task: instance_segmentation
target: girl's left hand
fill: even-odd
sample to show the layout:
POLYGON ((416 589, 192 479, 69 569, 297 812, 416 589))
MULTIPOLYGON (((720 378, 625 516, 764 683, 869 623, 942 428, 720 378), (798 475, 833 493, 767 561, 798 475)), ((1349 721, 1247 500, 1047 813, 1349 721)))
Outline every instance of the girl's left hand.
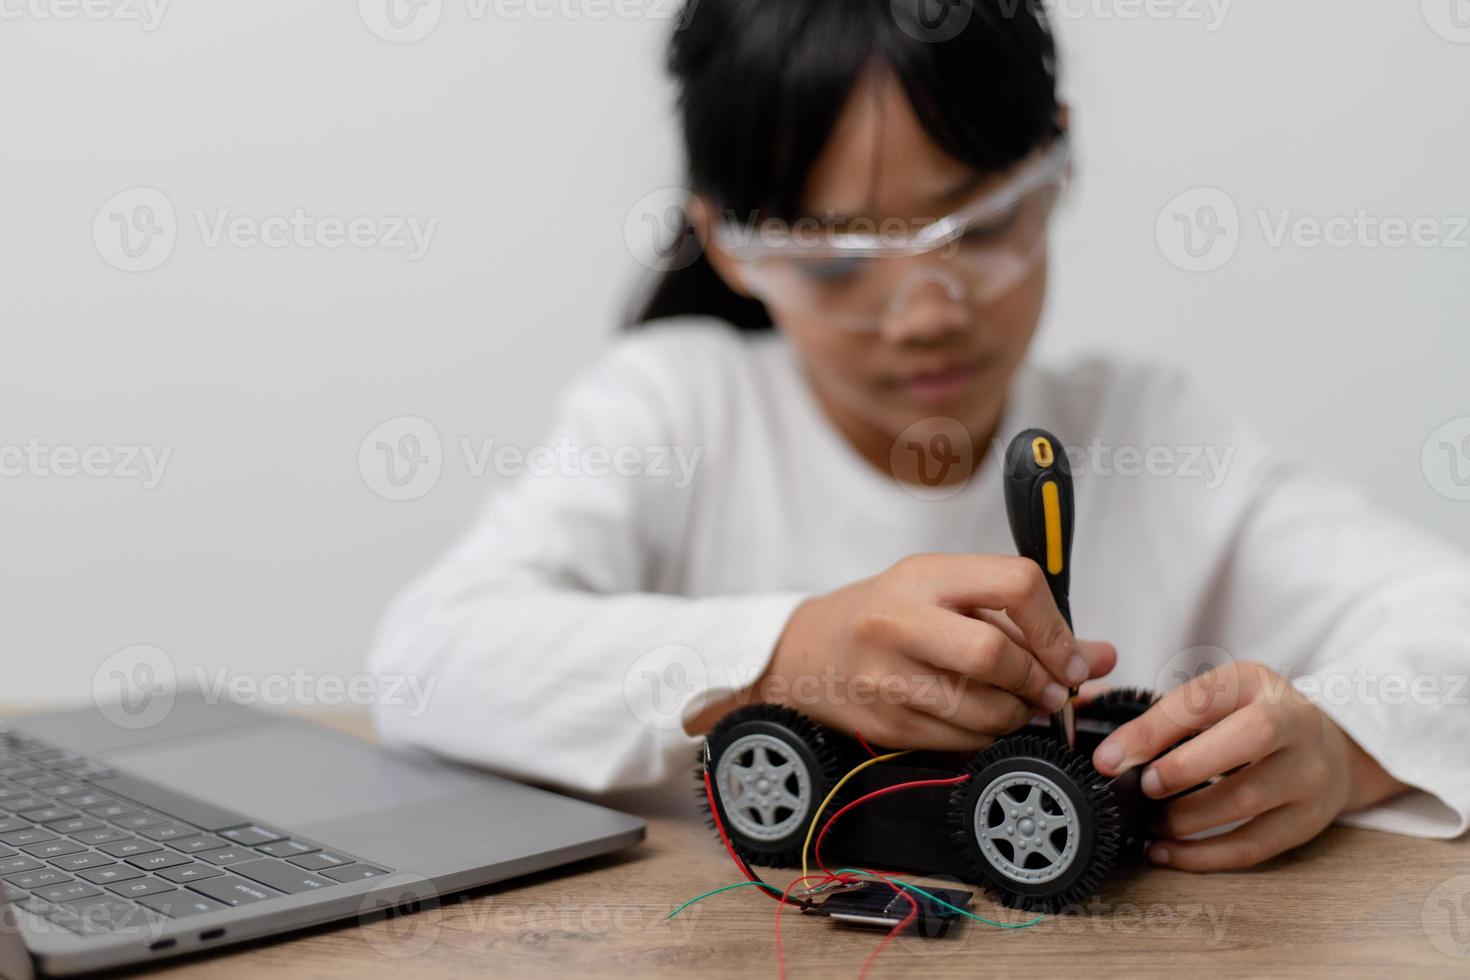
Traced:
POLYGON ((1170 747, 1178 746, 1147 766, 1140 782, 1145 795, 1158 800, 1218 780, 1164 805, 1155 843, 1148 849, 1151 861, 1189 871, 1212 871, 1252 866, 1314 838, 1343 812, 1376 803, 1405 788, 1378 765, 1336 723, 1303 696, 1282 676, 1260 664, 1239 662, 1210 671, 1166 693, 1151 709, 1105 738, 1092 757, 1098 771, 1109 777, 1154 759, 1170 747), (1202 840, 1179 839, 1243 820, 1248 823, 1221 835, 1202 840))

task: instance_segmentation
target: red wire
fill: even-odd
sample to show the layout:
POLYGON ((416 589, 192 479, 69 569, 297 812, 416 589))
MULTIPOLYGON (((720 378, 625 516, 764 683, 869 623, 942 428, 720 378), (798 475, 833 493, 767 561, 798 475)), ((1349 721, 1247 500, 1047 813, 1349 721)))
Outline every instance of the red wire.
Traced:
POLYGON ((747 863, 740 858, 726 832, 714 794, 710 775, 707 769, 703 774, 703 780, 712 818, 721 840, 728 854, 746 879, 760 886, 761 892, 775 899, 774 887, 754 874, 747 863))
POLYGON ((854 730, 854 734, 856 739, 864 750, 868 753, 870 757, 876 757, 878 754, 869 744, 864 738, 859 730, 854 730))
MULTIPOLYGON (((793 889, 801 883, 819 878, 822 885, 834 881, 846 882, 856 880, 851 876, 832 873, 820 859, 821 844, 833 824, 848 811, 870 800, 904 790, 925 787, 955 785, 969 780, 969 774, 948 779, 916 781, 889 786, 865 795, 841 808, 826 821, 814 844, 813 854, 825 874, 802 876, 792 881, 779 896, 774 928, 774 941, 779 980, 785 980, 784 951, 781 938, 781 919, 793 889)), ((884 875, 875 872, 880 879, 910 904, 910 912, 884 938, 864 962, 859 974, 859 980, 863 980, 880 955, 894 939, 916 921, 919 911, 918 904, 908 892, 884 875)), ((707 768, 703 774, 703 782, 713 821, 726 851, 747 880, 763 886, 767 884, 751 872, 749 868, 739 857, 724 827, 713 789, 710 773, 707 768)), ((855 733, 861 742, 861 733, 855 733)))
POLYGON ((703 774, 703 781, 711 814, 720 838, 728 854, 746 879, 753 882, 757 881, 737 855, 723 825, 714 795, 710 774, 707 769, 703 774))
POLYGON ((864 980, 871 968, 888 945, 900 934, 916 921, 919 911, 917 901, 904 889, 885 876, 877 875, 910 904, 910 913, 889 932, 873 951, 865 961, 859 973, 859 980, 864 980))
MULTIPOLYGON (((870 800, 901 791, 915 788, 954 785, 968 781, 971 777, 967 774, 948 779, 917 781, 892 785, 865 795, 841 808, 828 819, 819 833, 813 848, 813 854, 819 866, 831 879, 840 877, 833 874, 821 860, 821 844, 828 831, 837 820, 850 810, 870 800)), ((903 889, 885 876, 879 875, 882 880, 910 904, 910 913, 892 929, 868 957, 859 974, 859 980, 863 979, 886 947, 900 934, 917 920, 919 909, 916 900, 903 889)), ((778 934, 778 958, 779 954, 779 938, 778 934)))
POLYGON ((833 874, 822 861, 820 855, 822 841, 834 823, 847 812, 868 801, 897 792, 917 788, 955 785, 969 780, 970 776, 966 774, 954 778, 937 780, 924 780, 897 784, 880 789, 854 800, 841 808, 829 818, 818 835, 813 850, 813 855, 821 869, 828 874, 833 874))
POLYGON ((807 875, 796 878, 787 887, 780 897, 775 919, 774 934, 774 942, 778 971, 778 980, 785 980, 785 974, 784 954, 781 936, 781 920, 791 892, 797 885, 809 880, 820 879, 820 884, 825 884, 832 881, 840 881, 851 880, 850 876, 846 877, 830 874, 822 875, 807 875))

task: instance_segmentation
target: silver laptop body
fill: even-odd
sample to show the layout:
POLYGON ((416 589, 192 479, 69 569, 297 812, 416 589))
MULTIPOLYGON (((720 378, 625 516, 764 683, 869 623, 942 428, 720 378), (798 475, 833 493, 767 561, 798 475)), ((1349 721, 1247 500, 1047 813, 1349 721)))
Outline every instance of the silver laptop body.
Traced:
POLYGON ((644 821, 621 813, 415 754, 399 753, 296 719, 180 692, 166 720, 139 730, 122 729, 94 708, 23 717, 0 729, 0 873, 9 902, 0 909, 0 973, 12 978, 75 973, 141 964, 330 922, 422 907, 450 894, 627 847, 644 838, 644 821))

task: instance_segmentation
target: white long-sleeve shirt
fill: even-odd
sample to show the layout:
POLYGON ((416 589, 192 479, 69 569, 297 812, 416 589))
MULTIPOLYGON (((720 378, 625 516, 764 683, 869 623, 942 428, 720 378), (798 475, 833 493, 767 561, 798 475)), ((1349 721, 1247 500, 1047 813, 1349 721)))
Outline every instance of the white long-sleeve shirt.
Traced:
POLYGON ((1100 360, 1025 369, 1014 380, 997 442, 967 484, 949 496, 902 485, 858 456, 815 402, 793 349, 777 334, 744 335, 713 321, 684 319, 626 336, 566 393, 542 466, 493 498, 470 534, 392 605, 371 658, 372 670, 436 682, 427 705, 379 707, 382 736, 527 779, 585 793, 687 791, 697 742, 680 724, 709 699, 742 689, 761 675, 792 611, 805 598, 870 576, 914 553, 1015 553, 1005 515, 999 456, 1010 436, 1033 425, 1051 430, 1072 450, 1077 502, 1071 600, 1078 635, 1114 642, 1120 657, 1109 683, 1162 689, 1225 659, 1262 662, 1287 675, 1393 776, 1418 789, 1343 822, 1426 836, 1456 836, 1470 823, 1470 571, 1467 557, 1371 505, 1355 489, 1295 464, 1233 415, 1206 402, 1172 370, 1100 360))

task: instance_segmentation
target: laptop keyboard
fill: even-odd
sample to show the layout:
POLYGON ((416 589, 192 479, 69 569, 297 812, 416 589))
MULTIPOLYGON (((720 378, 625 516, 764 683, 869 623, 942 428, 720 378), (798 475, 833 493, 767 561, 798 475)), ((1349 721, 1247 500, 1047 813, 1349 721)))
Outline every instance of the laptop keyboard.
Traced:
POLYGON ((19 907, 78 935, 101 935, 158 921, 159 916, 176 919, 332 887, 389 873, 384 868, 143 781, 0 725, 0 876, 7 897, 19 907))

